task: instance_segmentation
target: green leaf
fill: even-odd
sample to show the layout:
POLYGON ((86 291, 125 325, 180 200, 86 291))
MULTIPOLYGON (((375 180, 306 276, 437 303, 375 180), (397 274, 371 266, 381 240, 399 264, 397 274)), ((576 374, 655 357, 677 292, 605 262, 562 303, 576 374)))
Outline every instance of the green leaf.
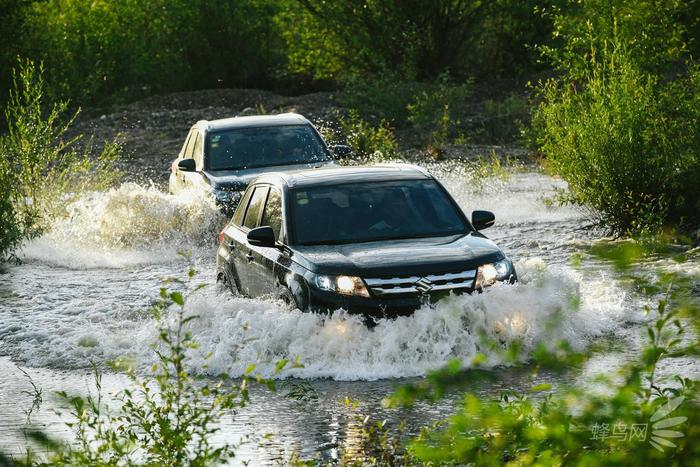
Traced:
POLYGON ((182 307, 183 305, 184 307, 184 299, 181 293, 176 291, 177 292, 174 292, 170 293, 170 299, 175 303, 182 307))
POLYGON ((551 384, 547 383, 544 383, 534 386, 529 390, 532 392, 538 392, 547 391, 551 389, 552 388, 551 384))

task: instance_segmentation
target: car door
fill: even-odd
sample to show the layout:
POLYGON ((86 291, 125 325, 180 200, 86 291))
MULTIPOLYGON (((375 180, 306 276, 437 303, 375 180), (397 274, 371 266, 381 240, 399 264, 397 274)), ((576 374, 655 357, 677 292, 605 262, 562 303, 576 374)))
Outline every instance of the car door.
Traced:
MULTIPOLYGON (((276 267, 279 267, 280 256, 283 254, 280 248, 272 247, 249 246, 253 258, 248 269, 251 292, 256 296, 266 296, 277 297, 277 292, 276 267)), ((280 241, 282 233, 282 197, 280 191, 274 187, 270 187, 260 221, 258 226, 271 226, 275 234, 275 238, 280 241)))
POLYGON ((251 247, 247 241, 247 235, 250 230, 258 226, 267 197, 269 185, 257 185, 250 188, 251 192, 249 196, 249 201, 245 207, 245 211, 241 213, 242 217, 240 225, 235 225, 235 219, 231 226, 226 230, 226 235, 230 236, 233 241, 234 248, 230 255, 231 261, 237 273, 239 281, 239 288, 242 293, 254 297, 259 296, 259 288, 256 283, 257 280, 256 267, 253 263, 255 257, 251 247))

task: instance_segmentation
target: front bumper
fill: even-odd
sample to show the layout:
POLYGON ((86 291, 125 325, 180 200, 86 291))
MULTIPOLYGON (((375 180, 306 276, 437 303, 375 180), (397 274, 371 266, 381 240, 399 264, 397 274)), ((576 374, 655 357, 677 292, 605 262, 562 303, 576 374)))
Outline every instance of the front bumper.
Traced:
MULTIPOLYGON (((341 309, 353 314, 359 314, 372 318, 391 318, 399 316, 407 316, 423 306, 434 303, 451 294, 459 295, 464 294, 471 294, 475 291, 480 293, 482 289, 476 287, 476 270, 456 273, 449 273, 438 275, 429 275, 425 277, 433 280, 432 289, 422 293, 416 289, 419 282, 410 282, 417 278, 413 277, 403 280, 397 278, 391 285, 387 279, 365 279, 370 295, 369 297, 350 295, 343 295, 333 291, 322 290, 315 287, 309 287, 309 311, 326 313, 341 309)), ((517 282, 517 275, 513 267, 510 276, 497 282, 512 283, 517 282)))
POLYGON ((337 293, 315 289, 310 289, 309 311, 327 313, 340 309, 344 309, 351 314, 360 314, 367 317, 376 318, 391 318, 399 316, 407 316, 426 304, 434 303, 452 292, 456 294, 473 293, 473 288, 465 289, 445 290, 420 294, 404 294, 387 297, 365 297, 341 295, 337 293))

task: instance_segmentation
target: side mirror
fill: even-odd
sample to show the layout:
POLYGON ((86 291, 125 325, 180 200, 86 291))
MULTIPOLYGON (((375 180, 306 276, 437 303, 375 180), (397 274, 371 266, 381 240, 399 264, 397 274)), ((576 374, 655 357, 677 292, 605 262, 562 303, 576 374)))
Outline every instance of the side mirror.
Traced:
POLYGON ((276 247, 276 242, 275 235, 272 227, 268 226, 262 226, 253 229, 248 233, 247 238, 248 243, 253 246, 270 247, 276 247))
POLYGON ((331 151, 336 157, 341 159, 347 157, 353 156, 353 151, 351 147, 347 145, 341 144, 336 144, 330 146, 331 151))
POLYGON ((192 172, 196 171, 196 163, 194 159, 188 158, 190 159, 184 159, 178 162, 178 168, 180 171, 187 172, 192 172))
POLYGON ((495 217, 493 213, 489 211, 479 210, 474 210, 472 213, 472 220, 471 220, 473 227, 477 230, 481 230, 492 226, 495 221, 495 217))

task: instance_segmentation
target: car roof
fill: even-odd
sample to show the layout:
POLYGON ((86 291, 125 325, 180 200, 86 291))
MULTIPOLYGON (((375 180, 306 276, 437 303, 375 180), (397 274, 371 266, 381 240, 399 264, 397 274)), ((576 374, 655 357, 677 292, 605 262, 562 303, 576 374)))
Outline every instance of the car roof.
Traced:
POLYGON ((285 114, 270 115, 244 116, 213 120, 199 120, 196 124, 199 128, 210 132, 237 128, 283 126, 290 125, 311 124, 304 116, 294 113, 283 113, 285 114))
POLYGON ((339 166, 299 170, 287 172, 272 172, 264 174, 255 179, 253 183, 269 183, 277 185, 285 185, 290 188, 325 186, 331 186, 344 183, 363 182, 397 181, 404 180, 424 180, 433 178, 426 170, 418 166, 407 164, 382 164, 367 166, 357 166, 343 167, 339 166))

